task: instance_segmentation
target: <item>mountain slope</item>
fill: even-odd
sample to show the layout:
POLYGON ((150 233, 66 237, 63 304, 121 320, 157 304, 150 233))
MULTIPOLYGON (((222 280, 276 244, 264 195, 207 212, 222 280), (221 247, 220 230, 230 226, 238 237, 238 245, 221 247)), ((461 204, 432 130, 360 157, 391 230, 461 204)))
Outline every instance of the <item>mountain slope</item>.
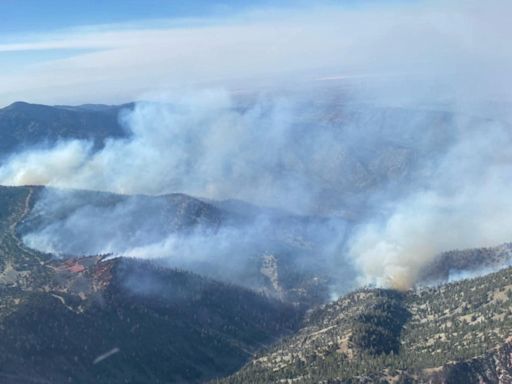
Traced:
MULTIPOLYGON (((197 382, 235 370, 262 345, 283 334, 291 331, 297 318, 295 310, 278 302, 269 300, 250 291, 212 281, 186 272, 154 268, 151 264, 119 259, 108 261, 98 261, 84 270, 71 269, 71 273, 81 275, 73 278, 98 279, 92 284, 101 286, 94 292, 76 292, 68 287, 53 285, 46 289, 21 295, 16 309, 2 319, 0 333, 3 341, 0 347, 0 377, 15 377, 20 372, 27 377, 54 383, 64 382, 83 383, 145 382, 152 383, 197 382), (103 360, 102 355, 110 352, 112 356, 103 360)), ((79 258, 74 265, 84 265, 79 258)))
POLYGON ((341 225, 333 226, 334 221, 321 218, 295 216, 284 212, 278 212, 242 205, 235 209, 182 194, 171 194, 159 196, 133 196, 91 191, 44 189, 34 196, 34 206, 17 227, 19 236, 32 248, 64 257, 110 253, 153 259, 161 264, 182 268, 257 290, 280 299, 307 305, 326 301, 329 265, 322 258, 322 250, 330 239, 335 238, 341 225))
POLYGON ((295 383, 330 383, 353 382, 362 383, 407 381, 411 382, 468 383, 509 383, 504 378, 512 376, 512 366, 509 359, 510 341, 512 334, 512 269, 508 268, 496 273, 470 280, 464 280, 443 286, 404 293, 375 289, 361 290, 348 295, 310 314, 303 328, 296 334, 257 357, 238 373, 222 382, 229 383, 269 383, 284 380, 295 383))
POLYGON ((107 138, 125 137, 127 133, 120 124, 118 115, 122 110, 134 108, 132 104, 116 106, 80 106, 76 107, 60 106, 50 106, 16 102, 0 110, 0 155, 4 156, 24 148, 36 145, 50 145, 55 143, 59 140, 76 139, 84 139, 92 141, 96 149, 102 147, 107 138))
POLYGON ((222 283, 187 272, 159 267, 152 264, 123 258, 107 259, 103 255, 62 259, 27 248, 18 237, 17 227, 27 216, 36 198, 44 189, 37 187, 0 187, 0 329, 0 381, 16 383, 105 383, 128 382, 149 383, 200 382, 206 379, 224 375, 237 369, 258 349, 295 328, 299 313, 294 307, 236 286, 222 283))

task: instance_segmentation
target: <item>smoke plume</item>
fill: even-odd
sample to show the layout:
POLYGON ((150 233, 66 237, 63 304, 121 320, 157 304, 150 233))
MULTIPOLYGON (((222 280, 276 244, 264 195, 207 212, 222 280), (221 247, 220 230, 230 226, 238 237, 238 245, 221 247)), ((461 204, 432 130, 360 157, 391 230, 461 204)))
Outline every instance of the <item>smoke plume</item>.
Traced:
MULTIPOLYGON (((108 139, 103 149, 95 150, 90 142, 74 140, 13 154, 0 166, 0 183, 9 185, 40 184, 62 188, 88 189, 126 194, 160 195, 178 192, 213 200, 238 199, 304 216, 321 217, 325 222, 306 231, 314 240, 316 255, 328 255, 332 275, 345 276, 353 268, 359 273, 358 282, 405 289, 415 284, 423 269, 443 250, 488 246, 512 240, 512 204, 509 197, 512 177, 512 136, 510 106, 512 51, 508 43, 511 27, 504 15, 511 8, 505 1, 471 2, 422 4, 386 14, 392 18, 369 28, 378 13, 367 6, 351 11, 364 21, 365 32, 352 25, 359 40, 346 50, 350 67, 365 75, 325 79, 302 89, 271 91, 247 97, 220 90, 190 91, 162 96, 158 101, 136 103, 135 110, 122 112, 120 120, 130 135, 122 139, 108 139), (327 229, 334 222, 338 235, 327 229)), ((136 236, 126 237, 134 224, 127 217, 139 216, 130 199, 109 208, 85 204, 63 219, 43 225, 24 237, 31 246, 59 253, 115 252, 138 257, 182 257, 184 267, 196 260, 210 265, 215 255, 245 254, 270 242, 275 222, 271 219, 255 220, 242 229, 228 226, 212 234, 200 229, 182 236, 161 232, 159 225, 142 219, 136 236), (113 233, 94 233, 101 222, 113 222, 113 233), (66 245, 65 232, 82 240, 66 245)), ((50 193, 35 208, 57 212, 63 201, 50 193)), ((244 269, 248 258, 231 264, 244 269)), ((149 210, 160 211, 158 203, 149 210)))

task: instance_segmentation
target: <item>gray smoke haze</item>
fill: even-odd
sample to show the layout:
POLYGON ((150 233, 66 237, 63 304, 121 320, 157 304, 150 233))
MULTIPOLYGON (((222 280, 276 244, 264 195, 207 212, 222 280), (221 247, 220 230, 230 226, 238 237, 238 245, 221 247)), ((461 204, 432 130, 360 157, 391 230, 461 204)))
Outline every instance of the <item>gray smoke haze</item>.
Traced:
MULTIPOLYGON (((127 113, 121 118, 132 136, 125 140, 109 140, 102 151, 93 152, 91 143, 84 141, 73 141, 61 142, 54 147, 16 154, 0 169, 0 178, 4 183, 17 185, 40 184, 58 187, 100 190, 128 194, 161 194, 179 191, 210 198, 236 197, 256 202, 270 202, 279 206, 285 202, 282 192, 286 191, 286 200, 290 199, 302 205, 308 203, 305 194, 311 191, 304 186, 309 182, 306 168, 321 155, 312 149, 334 141, 327 130, 321 131, 306 140, 294 126, 300 118, 292 122, 292 115, 299 113, 296 108, 285 101, 265 102, 258 103, 244 111, 237 110, 230 96, 224 91, 199 91, 175 98, 171 97, 164 103, 138 103, 133 113, 127 113), (284 199, 276 204, 275 199, 284 199), (296 172, 300 168, 306 172, 296 172)), ((311 128, 303 127, 303 132, 311 128)))
MULTIPOLYGON (((367 31, 353 30, 358 39, 346 52, 351 66, 365 75, 358 78, 325 80, 304 91, 265 93, 246 99, 221 90, 189 91, 160 97, 159 101, 137 103, 135 109, 119 117, 131 136, 125 139, 110 139, 102 150, 94 151, 90 142, 66 141, 45 149, 40 148, 12 155, 0 168, 0 183, 9 185, 40 184, 56 187, 88 189, 121 193, 158 195, 179 192, 210 199, 239 199, 304 215, 320 215, 340 221, 339 234, 328 241, 320 225, 311 231, 317 254, 324 255, 339 268, 330 272, 343 276, 353 267, 358 273, 358 283, 407 288, 416 283, 422 269, 444 250, 494 245, 511 240, 512 133, 510 109, 512 82, 512 48, 508 42, 512 29, 506 17, 512 7, 505 1, 476 2, 468 1, 416 5, 385 14, 390 17, 367 31)), ((218 255, 245 254, 271 239, 274 221, 258 220, 243 228, 223 227, 213 234, 200 229, 185 235, 166 235, 159 226, 144 220, 133 236, 126 237, 134 214, 129 201, 110 209, 85 206, 75 210, 71 216, 26 235, 25 242, 37 248, 64 253, 113 252, 139 257, 181 257, 185 266, 190 261, 210 263, 218 255), (103 222, 114 223, 111 233, 96 230, 103 222), (71 233, 66 238, 58 233, 71 233)), ((363 8, 351 11, 367 21, 359 28, 367 28, 376 17, 375 9, 363 8)), ((37 203, 55 213, 63 199, 48 197, 37 203)), ((246 261, 232 264, 244 268, 246 261)))
POLYGON ((49 189, 43 191, 30 215, 19 229, 24 234, 23 239, 28 246, 59 256, 108 254, 154 260, 160 264, 186 269, 254 288, 261 288, 265 279, 259 274, 263 256, 277 256, 289 269, 288 274, 312 272, 325 274, 329 266, 339 258, 339 250, 343 243, 347 227, 345 220, 300 217, 273 210, 260 208, 237 202, 206 203, 184 195, 140 196, 129 196, 85 191, 49 189))
POLYGON ((512 204, 509 197, 512 171, 512 159, 510 152, 512 141, 511 124, 489 120, 480 121, 473 127, 462 123, 456 143, 441 158, 434 168, 425 173, 428 177, 417 190, 410 193, 407 198, 394 202, 382 219, 374 220, 362 227, 352 239, 350 252, 364 272, 364 281, 407 288, 414 284, 422 269, 439 254, 445 250, 490 246, 510 241, 512 230, 512 204))

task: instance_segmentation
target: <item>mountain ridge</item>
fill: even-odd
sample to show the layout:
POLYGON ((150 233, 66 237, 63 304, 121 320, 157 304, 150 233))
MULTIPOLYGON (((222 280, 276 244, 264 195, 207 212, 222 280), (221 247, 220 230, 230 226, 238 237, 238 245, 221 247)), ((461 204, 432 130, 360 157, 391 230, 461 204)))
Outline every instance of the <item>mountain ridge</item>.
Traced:
POLYGON ((0 260, 3 264, 0 276, 0 332, 3 342, 0 348, 0 378, 19 383, 47 382, 104 383, 129 381, 158 383, 181 382, 200 382, 235 370, 262 346, 295 329, 300 313, 296 307, 232 284, 223 283, 181 270, 165 268, 146 261, 122 258, 110 258, 106 255, 62 259, 25 247, 17 237, 16 227, 25 217, 34 195, 43 187, 0 187, 0 260), (105 363, 100 363, 109 351, 114 351, 105 363), (201 347, 193 349, 191 343, 201 347))
POLYGON ((488 275, 447 284, 432 288, 423 288, 403 293, 396 292, 391 295, 379 289, 364 289, 353 292, 308 314, 305 323, 295 335, 286 338, 256 357, 236 374, 218 382, 233 384, 246 382, 257 383, 276 383, 280 382, 301 383, 444 383, 458 384, 483 382, 488 383, 508 383, 506 378, 512 375, 510 339, 512 335, 512 267, 488 275))
POLYGON ((133 103, 116 106, 89 107, 85 106, 51 106, 21 102, 16 102, 0 109, 0 155, 6 156, 22 149, 40 146, 51 146, 62 140, 74 139, 81 140, 89 140, 93 143, 96 150, 102 148, 107 138, 116 138, 127 137, 129 134, 120 122, 118 116, 121 111, 130 110, 134 107, 133 103))

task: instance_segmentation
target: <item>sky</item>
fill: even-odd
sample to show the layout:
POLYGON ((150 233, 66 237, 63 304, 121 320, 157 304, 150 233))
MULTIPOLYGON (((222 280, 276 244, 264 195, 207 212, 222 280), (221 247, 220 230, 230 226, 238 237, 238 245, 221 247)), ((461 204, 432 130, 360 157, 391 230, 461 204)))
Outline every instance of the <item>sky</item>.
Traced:
MULTIPOLYGON (((100 24, 108 24, 150 19, 199 17, 230 14, 251 8, 271 5, 272 1, 257 0, 259 1, 233 0, 226 2, 220 2, 204 0, 191 0, 187 1, 165 0, 77 0, 73 1, 63 0, 26 0, 22 1, 12 0, 2 0, 0 4, 0 12, 1 18, 0 31, 1 35, 31 32, 44 32, 60 28, 100 24)), ((290 2, 283 2, 282 6, 290 6, 290 2)))
POLYGON ((331 74, 330 68, 337 65, 336 59, 327 57, 328 50, 338 48, 347 41, 338 42, 336 36, 340 20, 329 15, 331 11, 349 11, 374 4, 394 4, 398 1, 325 0, 316 2, 301 1, 235 0, 222 2, 205 0, 174 1, 170 0, 78 0, 74 1, 62 0, 1 0, 0 8, 0 107, 19 100, 44 103, 73 104, 92 102, 116 103, 147 96, 148 92, 158 93, 165 89, 216 86, 242 88, 290 74, 308 72, 309 77, 318 74, 331 74), (326 44, 319 44, 327 39, 332 40, 326 44))
MULTIPOLYGON (((473 43, 475 16, 481 14, 482 3, 475 0, 457 1, 344 0, 302 1, 239 0, 224 2, 201 0, 180 1, 148 0, 75 1, 55 0, 0 0, 0 107, 18 100, 49 104, 113 103, 151 98, 153 94, 192 88, 222 87, 238 91, 271 85, 318 81, 323 79, 386 76, 408 73, 432 72, 438 66, 456 71, 459 66, 458 59, 464 56, 473 43)), ((497 10, 487 4, 506 4, 499 0, 490 0, 484 7, 497 10)), ((475 36, 483 40, 490 36, 475 36)))
MULTIPOLYGON (((310 2, 303 0, 232 0, 226 1, 204 0, 107 0, 47 0, 43 1, 37 0, 1 0, 0 5, 0 35, 30 32, 43 32, 59 28, 88 25, 107 24, 166 18, 188 18, 222 16, 229 16, 245 11, 266 8, 290 8, 304 7, 310 2)), ((356 7, 373 2, 368 0, 320 0, 316 4, 335 6, 356 7)), ((392 3, 392 0, 383 0, 384 3, 392 3)))

